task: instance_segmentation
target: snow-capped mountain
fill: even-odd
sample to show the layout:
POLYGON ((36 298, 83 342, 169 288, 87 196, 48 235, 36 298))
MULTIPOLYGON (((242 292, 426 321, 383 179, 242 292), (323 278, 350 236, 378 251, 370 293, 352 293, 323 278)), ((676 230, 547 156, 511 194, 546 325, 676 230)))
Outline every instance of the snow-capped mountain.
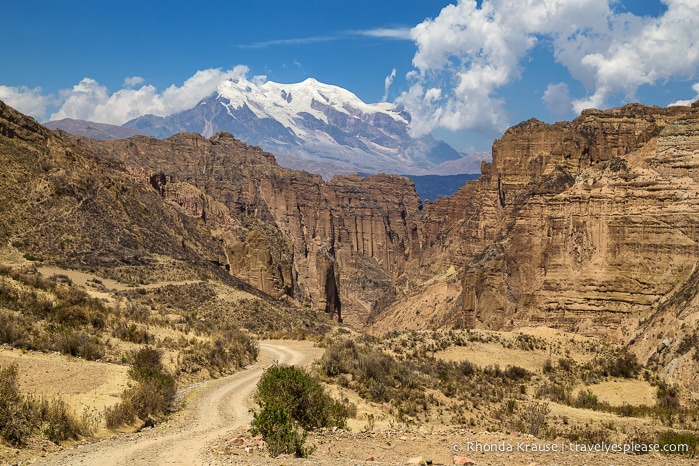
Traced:
POLYGON ((243 79, 222 81, 217 93, 198 103, 194 108, 166 117, 147 115, 127 122, 124 126, 134 128, 159 138, 163 138, 182 131, 198 132, 205 136, 213 135, 218 131, 226 131, 249 144, 259 146, 268 151, 280 155, 287 165, 294 165, 293 160, 299 160, 298 167, 307 167, 313 164, 335 167, 337 172, 350 171, 404 173, 421 173, 443 162, 461 157, 452 147, 429 136, 418 139, 410 137, 408 130, 410 116, 403 110, 389 103, 367 104, 347 90, 311 79, 295 84, 281 84, 269 81, 258 83, 243 79))

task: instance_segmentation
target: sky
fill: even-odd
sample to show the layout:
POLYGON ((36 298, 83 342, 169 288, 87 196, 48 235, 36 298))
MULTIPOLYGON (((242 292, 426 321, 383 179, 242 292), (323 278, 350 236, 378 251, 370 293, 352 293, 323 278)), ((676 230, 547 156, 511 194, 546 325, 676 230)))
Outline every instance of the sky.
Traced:
POLYGON ((176 1, 23 0, 2 5, 0 72, 0 99, 43 122, 67 117, 119 124, 146 113, 164 116, 193 107, 200 100, 213 93, 222 80, 242 77, 293 84, 309 77, 350 90, 367 103, 386 101, 405 107, 412 116, 410 131, 417 137, 430 133, 464 152, 486 151, 507 127, 533 117, 550 123, 575 118, 584 108, 609 108, 632 102, 662 106, 689 103, 699 98, 699 0, 369 0, 176 1))

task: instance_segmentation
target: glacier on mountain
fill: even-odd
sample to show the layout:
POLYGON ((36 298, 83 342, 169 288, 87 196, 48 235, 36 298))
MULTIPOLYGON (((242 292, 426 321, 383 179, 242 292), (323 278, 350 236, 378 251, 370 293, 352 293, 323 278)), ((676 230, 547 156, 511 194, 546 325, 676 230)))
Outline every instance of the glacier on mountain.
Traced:
POLYGON ((321 83, 311 77, 300 83, 282 84, 271 81, 253 82, 241 77, 222 81, 218 86, 216 93, 204 99, 191 109, 165 117, 147 115, 127 122, 124 126, 137 129, 156 137, 163 138, 181 131, 197 132, 208 137, 219 131, 226 131, 247 143, 279 155, 280 163, 296 168, 301 168, 327 175, 352 172, 382 172, 408 174, 423 174, 440 163, 460 159, 461 155, 449 145, 430 136, 414 139, 409 134, 410 116, 405 110, 387 102, 368 104, 346 89, 321 83))

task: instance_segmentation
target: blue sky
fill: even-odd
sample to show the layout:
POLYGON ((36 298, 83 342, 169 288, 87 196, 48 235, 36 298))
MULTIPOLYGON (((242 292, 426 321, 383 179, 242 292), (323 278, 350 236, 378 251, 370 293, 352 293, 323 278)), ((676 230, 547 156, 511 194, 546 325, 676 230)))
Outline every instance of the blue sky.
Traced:
POLYGON ((463 151, 489 150, 493 139, 509 126, 532 116, 548 122, 574 118, 584 107, 608 108, 632 101, 661 106, 696 99, 699 94, 699 2, 695 0, 523 0, 447 1, 443 0, 271 1, 103 1, 65 0, 61 2, 28 0, 3 4, 0 38, 5 45, 0 56, 0 99, 43 121, 67 116, 115 123, 146 112, 166 114, 216 87, 216 81, 235 75, 258 76, 281 83, 299 82, 309 77, 350 90, 366 102, 391 101, 405 106, 413 115, 413 132, 417 135, 431 132, 463 151))

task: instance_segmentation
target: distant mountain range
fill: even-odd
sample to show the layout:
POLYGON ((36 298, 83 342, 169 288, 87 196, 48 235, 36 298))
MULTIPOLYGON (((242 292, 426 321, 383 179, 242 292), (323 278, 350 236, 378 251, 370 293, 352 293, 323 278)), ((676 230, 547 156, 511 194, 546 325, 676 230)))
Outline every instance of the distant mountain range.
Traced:
POLYGON ((148 135, 163 139, 180 132, 194 132, 209 137, 220 131, 228 132, 249 145, 258 146, 274 154, 281 165, 320 174, 327 179, 337 174, 366 173, 389 173, 413 175, 446 175, 480 173, 481 160, 490 160, 490 153, 461 154, 444 141, 438 141, 430 135, 414 139, 409 132, 410 115, 404 110, 390 103, 367 104, 347 90, 310 79, 294 84, 280 84, 269 81, 258 83, 239 79, 223 81, 216 92, 192 108, 166 117, 147 115, 132 120, 120 126, 70 119, 47 122, 46 127, 98 140, 126 138, 135 135, 148 135))
POLYGON ((410 114, 390 103, 367 104, 347 90, 311 79, 295 84, 280 84, 269 81, 260 84, 243 79, 225 81, 219 85, 218 92, 198 103, 194 108, 166 117, 146 115, 127 122, 124 126, 135 129, 158 138, 164 138, 179 132, 197 132, 208 137, 219 131, 229 132, 239 139, 280 156, 280 163, 292 168, 303 169, 326 175, 339 173, 366 172, 376 173, 427 174, 439 164, 461 160, 463 156, 445 142, 436 140, 431 136, 412 138, 409 133, 410 114))
POLYGON ((43 125, 52 130, 62 130, 68 133, 98 140, 118 139, 122 139, 138 135, 147 135, 143 132, 132 128, 81 120, 67 118, 65 119, 47 122, 43 125))

